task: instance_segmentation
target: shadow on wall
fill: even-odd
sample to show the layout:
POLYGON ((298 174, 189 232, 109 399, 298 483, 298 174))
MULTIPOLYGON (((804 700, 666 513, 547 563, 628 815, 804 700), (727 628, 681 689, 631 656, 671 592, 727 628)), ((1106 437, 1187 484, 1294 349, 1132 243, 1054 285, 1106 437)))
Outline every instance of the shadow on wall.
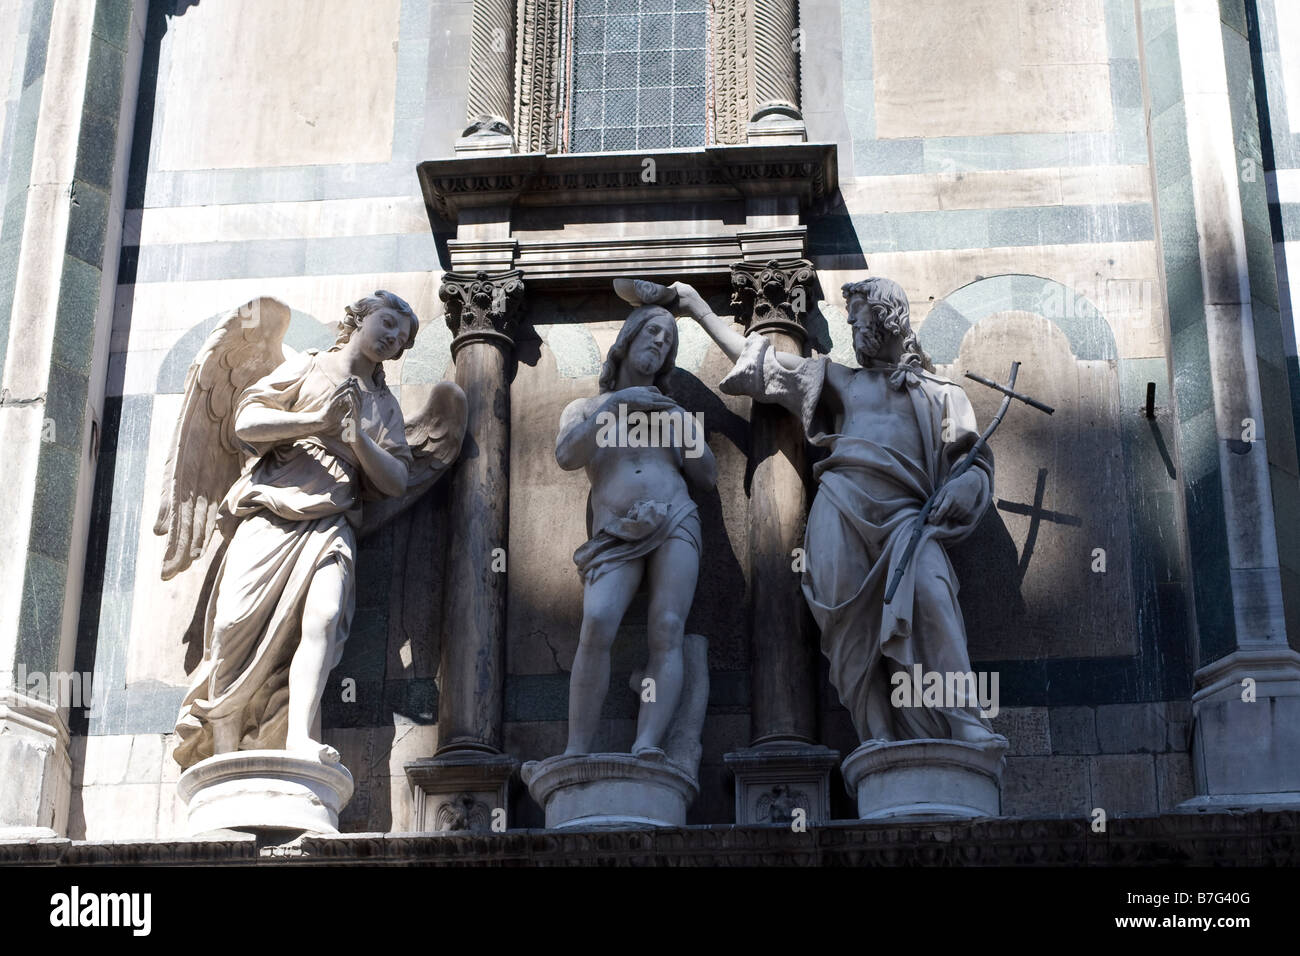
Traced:
POLYGON ((940 371, 965 387, 981 427, 987 427, 1002 396, 963 377, 968 370, 1005 382, 1012 360, 1023 362, 1016 388, 1058 409, 1052 417, 1016 402, 989 443, 995 458, 994 501, 971 536, 953 547, 949 555, 963 585, 960 595, 973 660, 1028 660, 1133 656, 1138 650, 1132 579, 1129 485, 1130 468, 1124 446, 1117 351, 1110 326, 1094 305, 1058 282, 1040 277, 1013 275, 981 279, 936 302, 918 335, 940 371), (1098 548, 1105 553, 1104 574, 1091 564, 1098 548))

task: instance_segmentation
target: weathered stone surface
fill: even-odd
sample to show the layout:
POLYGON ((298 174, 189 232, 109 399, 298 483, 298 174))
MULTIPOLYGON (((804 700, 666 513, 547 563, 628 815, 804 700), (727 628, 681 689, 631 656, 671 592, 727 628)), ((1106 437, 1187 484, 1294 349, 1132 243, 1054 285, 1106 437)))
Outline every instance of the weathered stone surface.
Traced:
POLYGON ((972 0, 956 18, 945 0, 879 0, 871 5, 878 135, 885 137, 977 136, 1003 133, 1080 131, 1108 129, 1111 124, 1108 54, 1101 0, 1070 0, 1049 4, 1009 4, 994 0, 972 0), (939 63, 943 68, 917 71, 919 62, 939 63))
POLYGON ((1091 783, 1090 799, 1093 807, 1105 810, 1108 818, 1120 815, 1147 814, 1156 812, 1157 799, 1154 757, 1144 754, 1100 755, 1090 757, 1089 768, 1091 783))
POLYGON ((994 731, 1007 738, 1009 743, 1008 756, 1043 755, 1052 753, 1050 732, 1049 709, 1040 707, 1002 708, 998 715, 990 718, 994 731))
POLYGON ((1052 752, 1056 754, 1093 754, 1099 751, 1095 708, 1089 707, 1066 706, 1049 708, 1049 712, 1052 752))
POLYGON ((1158 808, 1160 812, 1166 812, 1177 808, 1179 804, 1192 798, 1195 792, 1192 777, 1190 756, 1186 753, 1157 754, 1155 760, 1155 771, 1158 808))
POLYGON ((1143 703, 1137 704, 1103 705, 1096 709, 1096 720, 1099 748, 1102 753, 1126 754, 1133 753, 1159 753, 1166 750, 1169 736, 1168 722, 1163 703, 1143 703))
POLYGON ((1003 814, 1012 817, 1059 816, 1085 818, 1089 811, 1089 771, 1087 758, 1075 756, 1008 756, 1003 779, 1003 814))
POLYGON ((171 89, 185 92, 184 103, 166 111, 158 149, 161 168, 173 170, 385 162, 392 152, 400 0, 382 0, 364 11, 340 0, 317 3, 298 0, 272 6, 245 0, 233 8, 189 8, 175 23, 176 38, 171 47, 171 89), (347 37, 351 55, 367 65, 364 80, 338 69, 338 37, 347 37), (229 70, 229 63, 258 63, 256 70, 229 70), (209 82, 214 74, 225 77, 222 83, 209 82))
POLYGON ((778 827, 711 827, 618 831, 518 831, 501 834, 353 834, 304 838, 292 855, 268 847, 259 853, 254 835, 225 834, 218 840, 140 840, 115 843, 88 843, 59 839, 0 842, 0 861, 7 865, 82 865, 86 866, 232 864, 290 867, 323 863, 387 865, 506 866, 640 866, 653 865, 810 866, 1032 865, 1037 866, 1300 865, 1300 817, 1293 811, 1254 811, 1239 813, 1204 813, 1122 818, 1108 823, 1105 833, 1093 833, 1089 821, 1034 818, 929 824, 881 824, 839 823, 801 833, 778 827))

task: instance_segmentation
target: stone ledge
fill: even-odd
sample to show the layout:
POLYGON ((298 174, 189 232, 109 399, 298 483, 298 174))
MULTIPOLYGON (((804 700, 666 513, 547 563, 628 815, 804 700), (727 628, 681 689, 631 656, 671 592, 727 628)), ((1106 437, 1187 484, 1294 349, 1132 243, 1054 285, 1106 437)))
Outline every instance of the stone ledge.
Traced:
POLYGON ((932 865, 1017 866, 1300 865, 1300 811, 1254 811, 1241 813, 1183 813, 1111 819, 1105 833, 1092 833, 1088 819, 988 819, 966 823, 873 825, 852 821, 813 827, 800 834, 782 826, 712 826, 616 831, 515 831, 499 834, 366 833, 304 838, 286 846, 258 848, 252 836, 241 839, 86 843, 62 839, 0 843, 0 865, 261 865, 652 866, 919 866, 932 865))
POLYGON ((688 149, 566 154, 530 153, 431 160, 420 163, 417 169, 427 209, 448 222, 455 223, 466 208, 515 205, 560 206, 636 203, 688 202, 724 198, 796 197, 804 206, 833 194, 838 187, 836 145, 827 143, 720 146, 688 149), (647 180, 645 160, 654 160, 654 177, 647 180))

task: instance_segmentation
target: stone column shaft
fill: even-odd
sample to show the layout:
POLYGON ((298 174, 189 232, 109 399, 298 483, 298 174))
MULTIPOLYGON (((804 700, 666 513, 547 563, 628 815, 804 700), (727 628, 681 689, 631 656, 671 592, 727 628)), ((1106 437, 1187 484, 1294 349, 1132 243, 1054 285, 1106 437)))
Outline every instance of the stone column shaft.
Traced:
MULTIPOLYGON (((751 411, 751 451, 756 462, 751 483, 748 530, 753 634, 751 665, 753 743, 758 744, 773 739, 812 742, 815 732, 812 657, 807 639, 807 610, 797 574, 793 569, 795 549, 802 548, 807 506, 803 475, 806 471, 802 426, 784 409, 756 405, 751 411)), ((789 335, 773 334, 771 338, 775 349, 799 353, 801 344, 789 335)))
POLYGON ((457 381, 468 397, 467 437, 450 486, 444 621, 439 686, 439 754, 455 749, 499 753, 501 748, 507 580, 503 565, 508 539, 510 423, 508 366, 513 346, 513 318, 523 296, 522 274, 515 270, 507 273, 445 274, 440 295, 447 304, 447 321, 455 336, 452 345, 457 381))
MULTIPOLYGON (((818 823, 829 820, 829 776, 839 754, 816 744, 816 715, 814 630, 802 591, 798 557, 803 547, 808 502, 804 426, 784 409, 756 402, 751 405, 750 438, 752 468, 748 513, 748 555, 751 649, 751 747, 724 755, 736 778, 736 823, 793 822, 796 809, 804 813, 803 822, 818 823)), ((747 331, 767 335, 777 349, 802 355, 806 337, 803 321, 814 280, 812 264, 802 258, 757 263, 743 262, 732 266, 733 302, 745 306, 747 331)))
POLYGON ((502 752, 507 606, 506 550, 508 541, 510 426, 509 368, 514 347, 513 329, 525 289, 519 269, 502 272, 445 273, 440 294, 454 338, 451 347, 456 366, 456 381, 466 393, 468 409, 467 432, 449 489, 443 621, 439 676, 438 748, 435 755, 408 763, 405 768, 413 793, 415 826, 426 831, 489 830, 505 822, 511 783, 518 761, 502 752))
MULTIPOLYGON (((774 741, 813 742, 815 736, 814 677, 807 608, 795 566, 797 549, 802 549, 807 510, 805 441, 802 424, 782 408, 755 402, 751 409, 751 452, 753 463, 748 514, 748 563, 750 572, 752 725, 753 745, 774 741)), ((813 276, 811 264, 803 259, 733 267, 733 284, 738 298, 752 300, 747 330, 767 335, 776 349, 802 355, 806 336, 801 322, 813 276)))

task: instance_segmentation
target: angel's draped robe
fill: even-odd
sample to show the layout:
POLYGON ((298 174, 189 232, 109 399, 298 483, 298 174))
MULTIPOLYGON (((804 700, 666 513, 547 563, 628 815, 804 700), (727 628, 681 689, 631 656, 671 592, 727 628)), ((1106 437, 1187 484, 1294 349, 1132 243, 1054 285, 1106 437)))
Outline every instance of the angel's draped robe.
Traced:
POLYGON ((960 708, 891 706, 892 675, 920 663, 924 672, 967 674, 970 668, 956 576, 943 546, 969 534, 990 502, 993 471, 992 454, 980 454, 970 471, 981 478, 982 488, 971 520, 927 524, 891 603, 884 604, 884 592, 902 556, 921 508, 979 436, 974 413, 961 387, 917 369, 863 369, 853 374, 879 376, 883 387, 905 389, 912 414, 868 417, 861 408, 854 418, 871 421, 870 435, 841 434, 823 400, 829 361, 824 355, 803 360, 793 370, 780 365, 763 335, 751 334, 734 367, 721 384, 721 391, 783 406, 801 421, 811 443, 829 452, 812 470, 818 485, 806 527, 801 587, 821 632, 821 647, 830 664, 830 678, 862 741, 955 737, 976 742, 993 735, 977 705, 960 708), (910 446, 922 450, 919 459, 903 450, 910 446))
MULTIPOLYGON (((316 571, 330 562, 339 563, 344 592, 331 629, 327 667, 337 667, 355 610, 355 552, 363 500, 380 497, 367 480, 354 451, 336 435, 284 442, 242 443, 253 457, 220 505, 218 527, 227 542, 204 618, 204 656, 178 715, 175 759, 185 768, 213 754, 213 722, 235 720, 240 750, 284 748, 287 736, 290 663, 300 640, 307 595, 316 571)), ((317 411, 326 405, 338 384, 319 366, 315 349, 287 361, 243 392, 234 415, 254 405, 294 412, 317 411)), ((386 451, 411 466, 400 407, 388 388, 363 382, 361 429, 386 451)))

